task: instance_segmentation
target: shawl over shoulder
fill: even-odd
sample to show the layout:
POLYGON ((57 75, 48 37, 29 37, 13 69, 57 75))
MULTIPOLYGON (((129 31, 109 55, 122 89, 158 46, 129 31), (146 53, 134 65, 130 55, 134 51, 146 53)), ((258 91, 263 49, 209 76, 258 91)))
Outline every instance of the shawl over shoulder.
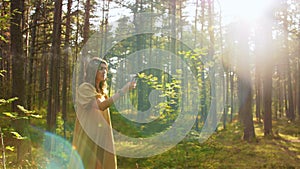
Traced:
POLYGON ((79 86, 77 91, 76 104, 76 110, 77 116, 74 129, 73 138, 73 147, 79 154, 86 169, 116 169, 117 167, 113 137, 110 117, 109 110, 102 111, 94 106, 92 104, 97 104, 96 99, 98 99, 100 95, 96 91, 95 87, 88 83, 84 83, 79 86))

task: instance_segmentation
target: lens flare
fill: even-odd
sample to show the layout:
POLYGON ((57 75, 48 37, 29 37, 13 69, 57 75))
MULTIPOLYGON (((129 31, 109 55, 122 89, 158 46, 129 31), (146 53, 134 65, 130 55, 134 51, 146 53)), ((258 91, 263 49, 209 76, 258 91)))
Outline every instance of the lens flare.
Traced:
MULTIPOLYGON (((105 48, 100 51, 97 45, 105 39, 102 33, 95 33, 84 46, 83 50, 88 51, 89 55, 102 57, 107 56, 112 56, 112 62, 115 62, 113 74, 111 79, 112 91, 116 91, 128 81, 130 74, 137 74, 147 70, 155 69, 169 77, 175 79, 178 83, 169 84, 163 87, 164 90, 159 90, 159 85, 147 95, 147 101, 149 105, 147 110, 136 109, 130 101, 121 102, 115 102, 115 106, 117 110, 123 117, 137 125, 142 125, 149 124, 158 119, 161 114, 154 107, 161 103, 166 107, 165 112, 170 108, 175 107, 177 112, 173 112, 176 116, 170 125, 166 128, 147 137, 136 137, 122 133, 114 129, 113 134, 115 142, 116 154, 120 156, 135 158, 142 158, 149 157, 163 153, 175 146, 189 133, 194 124, 199 111, 200 103, 201 99, 199 85, 197 79, 199 75, 187 60, 182 56, 178 50, 171 50, 169 39, 182 48, 187 53, 193 53, 193 41, 187 36, 177 37, 173 32, 172 27, 165 25, 165 21, 175 21, 177 17, 167 14, 162 15, 154 13, 140 13, 128 18, 128 25, 117 29, 112 28, 110 33, 112 39, 106 40, 105 48), (136 47, 126 48, 129 44, 140 45, 136 43, 136 39, 145 40, 149 37, 159 39, 159 41, 165 43, 155 48, 136 47), (175 94, 178 99, 173 100, 166 96, 175 94), (127 56, 121 60, 115 57, 121 55, 127 56), (138 114, 143 114, 142 118, 138 118, 138 114), (137 27, 136 23, 143 23, 137 27), (120 52, 115 55, 114 51, 120 52), (127 109, 131 110, 129 115, 127 109), (137 49, 134 51, 129 51, 132 49, 137 49), (165 104, 166 100, 170 103, 165 104)), ((216 73, 212 75, 214 78, 215 88, 211 89, 215 95, 210 105, 211 107, 209 111, 200 135, 201 137, 200 142, 207 140, 210 135, 214 132, 220 120, 223 108, 222 93, 222 79, 220 75, 222 71, 222 66, 216 65, 208 70, 216 73)), ((111 149, 102 143, 93 129, 100 126, 91 123, 98 123, 94 117, 88 117, 88 113, 84 115, 77 111, 76 112, 78 119, 86 133, 94 142, 106 150, 111 152, 111 149), (85 118, 89 118, 87 123, 85 118)), ((83 73, 81 67, 83 61, 88 60, 88 56, 81 55, 77 63, 74 68, 73 83, 73 96, 76 111, 76 98, 78 77, 83 73)), ((186 30, 193 34, 192 29, 193 25, 185 25, 186 30)), ((101 128, 109 128, 106 123, 101 123, 101 128)), ((151 87, 144 87, 136 86, 142 90, 147 90, 151 87)), ((127 93, 124 98, 130 99, 127 93)), ((203 62, 204 65, 210 65, 210 63, 203 62)), ((119 25, 113 23, 110 25, 119 25)), ((185 23, 176 23, 180 25, 185 23)))
POLYGON ((40 155, 43 155, 41 157, 37 157, 37 159, 33 159, 38 163, 38 168, 55 169, 71 168, 74 169, 84 169, 81 158, 80 157, 76 151, 72 146, 68 140, 66 140, 60 136, 57 135, 46 131, 40 130, 35 127, 32 127, 35 134, 31 137, 37 137, 37 135, 39 135, 38 137, 42 137, 37 140, 43 140, 41 143, 41 150, 38 151, 40 155))

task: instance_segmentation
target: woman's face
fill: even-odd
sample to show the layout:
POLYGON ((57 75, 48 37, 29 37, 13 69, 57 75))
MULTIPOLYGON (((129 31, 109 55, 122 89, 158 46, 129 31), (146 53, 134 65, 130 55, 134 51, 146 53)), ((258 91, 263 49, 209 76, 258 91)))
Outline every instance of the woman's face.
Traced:
POLYGON ((97 81, 101 82, 106 80, 107 78, 107 72, 108 68, 106 64, 105 63, 101 63, 98 68, 96 76, 96 81, 97 81))

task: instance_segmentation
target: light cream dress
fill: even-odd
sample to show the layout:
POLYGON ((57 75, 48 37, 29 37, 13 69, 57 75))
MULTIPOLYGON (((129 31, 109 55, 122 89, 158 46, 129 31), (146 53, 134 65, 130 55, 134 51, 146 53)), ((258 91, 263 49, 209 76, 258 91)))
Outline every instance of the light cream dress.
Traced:
MULTIPOLYGON (((73 149, 77 151, 81 158, 85 169, 116 169, 117 165, 113 137, 110 117, 109 110, 102 111, 97 107, 96 99, 105 99, 105 97, 96 92, 96 90, 94 86, 88 83, 84 83, 79 86, 77 93, 76 110, 77 116, 74 129, 73 138, 73 149)), ((77 168, 73 165, 77 162, 73 163, 71 162, 70 168, 77 168)))

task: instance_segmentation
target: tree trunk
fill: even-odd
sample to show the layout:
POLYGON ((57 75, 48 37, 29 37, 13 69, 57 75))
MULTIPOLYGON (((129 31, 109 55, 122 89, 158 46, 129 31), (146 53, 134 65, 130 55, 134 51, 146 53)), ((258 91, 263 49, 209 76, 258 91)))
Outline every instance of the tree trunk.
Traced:
POLYGON ((29 55, 29 65, 28 82, 28 86, 27 103, 28 109, 31 109, 32 105, 33 98, 32 96, 34 95, 33 86, 33 82, 35 83, 33 80, 33 73, 34 69, 33 69, 35 53, 37 52, 35 50, 36 42, 37 24, 39 12, 40 10, 40 2, 39 0, 35 2, 35 8, 36 6, 35 12, 32 17, 33 20, 31 24, 30 23, 31 31, 31 39, 29 55))
POLYGON ((283 104, 283 95, 282 88, 283 90, 282 75, 282 66, 278 66, 278 77, 279 75, 278 84, 278 89, 279 87, 278 94, 279 92, 278 98, 279 102, 278 105, 279 113, 279 117, 280 119, 283 115, 283 110, 284 112, 283 107, 284 107, 283 104))
MULTIPOLYGON (((75 57, 72 57, 72 63, 71 70, 74 70, 74 68, 76 65, 76 64, 78 57, 80 49, 79 46, 79 33, 80 35, 79 29, 76 29, 75 38, 75 57)), ((82 78, 83 78, 83 73, 80 73, 79 76, 77 70, 76 72, 75 70, 73 73, 72 85, 73 83, 72 90, 84 79, 79 79, 82 78), (77 77, 78 75, 79 77, 80 78, 75 78, 73 77, 77 77)), ((79 12, 78 12, 76 14, 76 27, 78 28, 80 25, 80 21, 79 12)), ((76 9, 77 11, 81 10, 80 9, 80 0, 77 0, 76 9)), ((76 96, 73 95, 73 100, 76 99, 76 96)), ((82 65, 79 66, 81 66, 80 68, 81 70, 82 65)))
MULTIPOLYGON (((261 23, 262 23, 261 27, 257 31, 257 39, 258 37, 256 44, 257 48, 258 58, 256 58, 260 60, 260 63, 264 63, 264 66, 261 66, 257 61, 258 72, 259 74, 261 70, 262 72, 262 88, 264 112, 264 134, 265 136, 270 135, 272 135, 272 83, 273 67, 273 63, 272 61, 274 60, 272 50, 271 52, 272 46, 272 23, 268 20, 270 20, 270 18, 265 16, 265 17, 261 19, 261 23)), ((272 16, 272 12, 271 10, 268 12, 271 14, 266 16, 272 16)), ((260 94, 259 96, 258 94, 257 98, 261 98, 260 94)))
POLYGON ((198 27, 198 14, 199 0, 196 0, 195 5, 196 5, 195 9, 194 28, 195 26, 194 30, 195 28, 194 33, 194 48, 196 48, 198 43, 197 41, 198 29, 197 31, 198 27))
MULTIPOLYGON (((46 99, 48 90, 49 90, 47 85, 48 75, 48 66, 49 62, 48 61, 49 53, 47 53, 48 49, 47 45, 43 45, 42 49, 41 50, 40 70, 39 73, 39 90, 38 99, 39 109, 41 109, 46 99)), ((47 25, 44 25, 41 29, 41 35, 43 39, 47 39, 47 25)), ((46 9, 42 9, 41 12, 42 18, 47 18, 47 13, 46 9)), ((42 8, 46 7, 45 3, 44 1, 41 5, 42 8)))
MULTIPOLYGON (((214 63, 215 55, 215 41, 214 24, 214 20, 213 22, 214 14, 214 0, 208 0, 208 19, 209 17, 208 24, 208 30, 210 42, 208 54, 209 60, 214 63)), ((214 122, 216 121, 217 113, 216 86, 215 72, 216 68, 214 64, 210 69, 211 88, 210 90, 211 92, 211 109, 210 113, 212 113, 212 122, 214 122)))
MULTIPOLYGON (((230 112, 230 122, 233 122, 234 106, 234 73, 231 69, 230 72, 230 109, 231 107, 230 112)), ((229 68, 232 69, 232 68, 233 67, 229 68)))
POLYGON ((204 44, 203 45, 204 41, 205 27, 205 11, 206 5, 205 0, 200 0, 201 2, 201 19, 200 17, 201 25, 201 36, 202 34, 200 41, 200 47, 203 48, 204 44))
POLYGON ((64 138, 66 138, 66 131, 67 113, 68 99, 67 95, 68 87, 67 81, 68 83, 69 69, 68 63, 69 57, 69 49, 70 45, 69 40, 70 42, 71 24, 71 18, 70 14, 71 12, 72 0, 68 0, 67 8, 66 23, 66 27, 65 44, 64 57, 63 61, 64 65, 63 79, 62 94, 62 116, 64 123, 64 138))
MULTIPOLYGON (((0 70, 4 70, 7 72, 11 72, 9 64, 11 64, 10 53, 9 54, 10 49, 10 45, 11 44, 4 42, 9 40, 9 27, 7 27, 9 24, 9 19, 11 19, 7 17, 9 14, 9 9, 10 2, 6 1, 8 2, 3 1, 0 7, 0 17, 3 18, 2 23, 3 23, 0 27, 0 37, 3 37, 5 40, 0 39, 0 70)), ((2 98, 9 98, 11 95, 11 90, 10 79, 11 73, 3 73, 4 75, 4 77, 0 76, 0 87, 2 90, 0 96, 2 98), (9 85, 6 84, 10 83, 9 84, 9 85)))
POLYGON ((176 54, 176 27, 177 27, 176 22, 176 1, 178 0, 172 0, 170 3, 170 10, 171 18, 170 22, 171 30, 171 34, 172 38, 169 40, 171 40, 170 43, 170 51, 175 54, 176 54))
MULTIPOLYGON (((135 38, 135 42, 133 42, 134 50, 136 52, 138 52, 140 53, 137 53, 137 58, 136 63, 139 68, 137 69, 139 70, 143 70, 143 55, 139 52, 140 51, 144 48, 145 43, 143 34, 137 34, 135 38)), ((138 33, 142 31, 143 28, 144 30, 144 25, 143 21, 140 20, 139 13, 143 11, 143 1, 141 0, 136 0, 135 3, 134 10, 133 8, 134 21, 133 21, 135 29, 135 33, 138 33)), ((144 103, 147 103, 147 97, 138 97, 138 101, 137 106, 138 104, 138 110, 142 111, 138 113, 137 118, 139 120, 145 119, 144 118, 145 116, 144 111, 147 110, 148 106, 148 105, 144 103)), ((138 81, 137 87, 138 86, 139 86, 138 91, 138 96, 147 96, 149 92, 149 89, 145 84, 138 81)))
POLYGON ((239 78, 238 84, 239 86, 239 92, 240 100, 241 104, 239 109, 239 113, 241 116, 243 126, 244 130, 244 134, 243 139, 247 141, 251 141, 254 139, 255 135, 253 122, 252 109, 251 111, 252 103, 252 96, 251 85, 248 80, 242 79, 244 78, 239 78))
POLYGON ((239 23, 239 25, 243 25, 237 28, 241 30, 239 33, 238 41, 239 45, 238 48, 239 48, 238 52, 241 54, 238 57, 238 61, 237 65, 238 67, 238 71, 239 101, 240 105, 239 106, 239 113, 244 129, 244 140, 248 141, 252 141, 253 140, 255 136, 253 120, 252 109, 252 95, 251 78, 250 71, 249 54, 249 50, 248 41, 249 31, 246 23, 239 23))
POLYGON ((23 13, 22 14, 23 9, 21 7, 23 2, 24 4, 24 0, 12 0, 11 3, 11 13, 15 13, 14 14, 11 20, 11 24, 10 28, 11 34, 11 45, 12 65, 13 63, 12 72, 13 79, 12 90, 12 97, 18 97, 17 101, 13 102, 13 111, 17 111, 18 110, 16 106, 19 105, 24 105, 25 95, 25 87, 24 66, 23 47, 23 43, 21 28, 21 20, 23 13), (14 12, 17 11, 19 12, 14 12))
MULTIPOLYGON (((11 42, 12 68, 12 97, 18 97, 18 100, 14 101, 12 105, 12 111, 18 112, 21 117, 24 113, 17 108, 17 105, 24 105, 25 101, 25 84, 24 63, 25 59, 23 53, 23 37, 21 29, 22 18, 23 12, 24 0, 11 0, 11 11, 12 15, 10 27, 11 42)), ((30 151, 30 147, 25 143, 28 141, 20 141, 17 145, 17 160, 19 163, 23 160, 25 155, 30 151)), ((25 132, 27 127, 27 123, 24 119, 20 119, 13 122, 13 126, 15 127, 17 132, 24 136, 26 132, 25 132)))
POLYGON ((255 82, 256 88, 255 87, 256 95, 256 116, 257 122, 261 123, 261 98, 262 94, 261 87, 261 66, 259 61, 257 60, 261 57, 257 56, 256 59, 257 59, 255 73, 255 78, 256 84, 255 82))
MULTIPOLYGON (((86 0, 85 4, 84 8, 85 7, 84 25, 83 30, 83 44, 86 44, 88 40, 89 36, 90 26, 90 15, 91 5, 90 0, 86 0)), ((82 52, 82 56, 84 56, 85 57, 81 57, 80 64, 80 69, 79 80, 78 78, 79 85, 84 82, 84 78, 85 67, 86 65, 85 61, 87 54, 86 48, 83 48, 82 52)))
MULTIPOLYGON (((202 85, 201 94, 202 95, 201 102, 201 120, 199 121, 204 122, 206 120, 207 116, 207 106, 206 102, 207 98, 206 90, 208 89, 206 87, 205 72, 206 71, 203 67, 201 70, 201 87, 202 85)), ((206 4, 204 0, 201 0, 201 31, 201 35, 204 35, 205 33, 205 14, 206 4)), ((204 36, 201 36, 200 43, 200 48, 203 48, 204 44, 204 36)))
POLYGON ((100 56, 104 58, 106 61, 105 49, 106 51, 107 45, 106 41, 107 43, 108 25, 108 18, 110 1, 104 0, 102 2, 102 16, 100 28, 101 37, 100 44, 100 56))
POLYGON ((295 119, 294 101, 293 96, 292 83, 291 72, 290 67, 289 60, 287 60, 287 77, 288 75, 287 81, 287 85, 288 89, 287 93, 288 97, 288 104, 287 117, 290 121, 294 121, 295 119))
POLYGON ((90 0, 86 0, 85 9, 84 25, 83 40, 83 44, 84 44, 88 41, 90 28, 90 11, 91 7, 90 0))
POLYGON ((56 123, 57 113, 59 110, 60 99, 59 98, 59 72, 60 56, 61 34, 61 26, 62 4, 62 0, 57 0, 56 2, 55 0, 54 17, 53 29, 52 38, 52 42, 50 64, 50 77, 49 86, 48 107, 48 111, 47 118, 48 130, 52 132, 55 132, 56 127, 56 123))
POLYGON ((285 62, 287 71, 286 73, 287 79, 286 83, 287 83, 287 104, 287 108, 286 113, 287 117, 290 121, 294 121, 295 119, 294 101, 293 96, 291 70, 290 59, 289 50, 288 52, 289 46, 289 32, 288 34, 289 29, 288 10, 288 6, 287 2, 284 2, 284 11, 283 17, 284 17, 283 23, 284 31, 284 45, 286 46, 285 49, 284 53, 285 57, 285 62))
POLYGON ((265 69, 263 81, 263 94, 264 100, 263 98, 264 104, 264 135, 272 135, 272 65, 267 65, 265 69))

